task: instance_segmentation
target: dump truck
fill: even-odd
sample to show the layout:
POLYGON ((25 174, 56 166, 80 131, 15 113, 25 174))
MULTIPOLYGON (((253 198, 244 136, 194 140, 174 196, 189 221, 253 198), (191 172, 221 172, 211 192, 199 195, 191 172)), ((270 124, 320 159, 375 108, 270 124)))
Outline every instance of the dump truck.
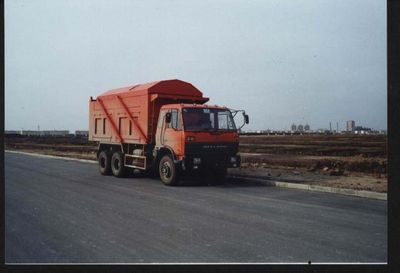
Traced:
POLYGON ((89 141, 98 142, 97 156, 99 172, 103 175, 113 175, 117 177, 124 177, 132 169, 147 173, 154 173, 159 176, 162 182, 167 185, 178 185, 182 172, 205 172, 213 175, 218 179, 223 179, 227 172, 227 168, 236 168, 240 166, 240 157, 238 153, 239 138, 238 130, 250 121, 244 110, 236 110, 218 106, 205 104, 209 99, 200 91, 190 83, 175 79, 135 85, 108 91, 94 98, 90 96, 89 107, 89 141), (243 116, 243 123, 240 128, 236 127, 234 117, 241 112, 243 116))

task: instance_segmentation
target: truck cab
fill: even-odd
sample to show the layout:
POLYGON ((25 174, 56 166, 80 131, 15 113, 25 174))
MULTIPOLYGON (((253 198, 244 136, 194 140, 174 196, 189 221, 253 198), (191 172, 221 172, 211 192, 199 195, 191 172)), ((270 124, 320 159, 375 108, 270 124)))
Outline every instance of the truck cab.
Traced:
MULTIPOLYGON (((210 171, 218 179, 224 178, 229 167, 235 168, 240 166, 240 157, 238 154, 238 131, 234 121, 233 115, 231 110, 225 107, 214 106, 201 104, 169 104, 161 107, 157 125, 155 147, 156 152, 166 149, 170 151, 169 157, 174 156, 170 159, 166 158, 160 158, 159 170, 160 178, 165 184, 174 183, 181 171, 198 172, 210 171)), ((245 122, 248 121, 247 115, 245 115, 245 122)))

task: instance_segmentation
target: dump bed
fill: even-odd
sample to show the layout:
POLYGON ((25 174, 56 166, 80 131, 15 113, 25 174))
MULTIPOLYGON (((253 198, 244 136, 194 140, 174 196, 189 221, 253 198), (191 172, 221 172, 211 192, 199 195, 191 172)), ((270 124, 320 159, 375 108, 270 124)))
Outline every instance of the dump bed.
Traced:
POLYGON ((89 105, 89 140, 104 143, 122 143, 145 144, 154 144, 154 139, 159 112, 162 105, 176 103, 194 103, 201 104, 208 101, 198 89, 191 84, 180 80, 175 79, 155 82, 111 90, 102 94, 95 99, 90 98, 89 105))

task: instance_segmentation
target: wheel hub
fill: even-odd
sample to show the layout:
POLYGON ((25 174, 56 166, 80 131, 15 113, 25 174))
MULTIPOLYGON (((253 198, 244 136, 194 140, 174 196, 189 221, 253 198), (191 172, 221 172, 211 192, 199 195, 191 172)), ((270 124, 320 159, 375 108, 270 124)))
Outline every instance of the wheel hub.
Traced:
POLYGON ((166 161, 162 166, 161 168, 161 172, 163 176, 168 178, 169 177, 170 177, 171 170, 169 165, 166 161))

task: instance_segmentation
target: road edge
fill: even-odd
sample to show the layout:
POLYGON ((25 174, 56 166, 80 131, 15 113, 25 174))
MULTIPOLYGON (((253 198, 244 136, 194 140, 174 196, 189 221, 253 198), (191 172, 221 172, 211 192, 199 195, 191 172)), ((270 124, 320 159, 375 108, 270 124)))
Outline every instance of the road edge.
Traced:
MULTIPOLYGON (((382 200, 387 200, 387 193, 382 193, 370 191, 349 189, 343 188, 338 188, 315 185, 304 184, 298 183, 282 182, 270 180, 259 178, 253 178, 242 176, 231 175, 230 178, 243 179, 249 181, 261 182, 266 185, 284 188, 303 190, 321 192, 337 194, 366 198, 382 200)), ((18 151, 9 150, 5 150, 5 152, 12 153, 28 155, 39 157, 59 159, 73 161, 88 163, 97 164, 97 162, 93 160, 81 159, 67 157, 48 155, 18 151)))
POLYGON ((36 153, 25 152, 19 151, 9 150, 5 150, 5 152, 11 153, 28 155, 33 156, 47 158, 61 159, 65 160, 82 162, 96 164, 97 162, 93 160, 82 159, 67 157, 57 156, 51 155, 47 155, 36 153))
POLYGON ((387 193, 383 193, 370 191, 349 189, 345 188, 338 188, 323 186, 297 183, 283 182, 263 179, 261 178, 253 178, 242 176, 238 176, 232 175, 231 178, 243 179, 249 181, 260 182, 266 185, 271 186, 294 189, 311 191, 338 194, 350 196, 382 200, 387 200, 387 193))

